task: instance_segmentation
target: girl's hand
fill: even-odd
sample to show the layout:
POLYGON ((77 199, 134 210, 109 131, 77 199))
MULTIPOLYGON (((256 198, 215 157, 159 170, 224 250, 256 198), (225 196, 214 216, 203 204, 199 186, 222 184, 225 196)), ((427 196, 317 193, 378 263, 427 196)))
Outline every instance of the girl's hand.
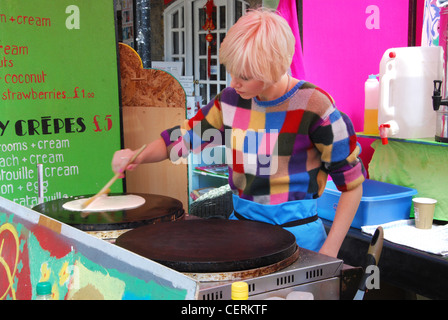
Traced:
POLYGON ((138 165, 138 156, 137 158, 134 162, 126 166, 128 162, 133 156, 137 151, 137 150, 134 151, 130 149, 124 149, 115 152, 112 161, 112 170, 116 173, 122 173, 121 179, 122 178, 124 177, 124 172, 127 170, 134 170, 138 165))

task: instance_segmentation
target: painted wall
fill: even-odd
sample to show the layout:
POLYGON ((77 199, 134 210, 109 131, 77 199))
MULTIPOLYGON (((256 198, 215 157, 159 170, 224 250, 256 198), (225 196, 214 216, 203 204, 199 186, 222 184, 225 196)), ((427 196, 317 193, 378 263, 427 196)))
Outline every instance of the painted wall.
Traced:
POLYGON ((0 197, 0 300, 25 300, 36 299, 35 287, 39 281, 48 281, 52 282, 52 295, 54 299, 61 300, 67 299, 114 300, 144 299, 153 300, 172 300, 195 299, 197 295, 197 282, 173 270, 141 257, 119 247, 99 239, 0 197))

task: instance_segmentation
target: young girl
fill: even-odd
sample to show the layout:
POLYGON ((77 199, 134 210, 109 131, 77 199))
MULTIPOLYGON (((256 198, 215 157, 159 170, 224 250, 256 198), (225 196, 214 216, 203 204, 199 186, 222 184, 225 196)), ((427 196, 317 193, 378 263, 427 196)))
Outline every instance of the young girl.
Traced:
POLYGON ((129 168, 121 168, 122 158, 131 158, 135 151, 127 149, 116 152, 112 161, 112 167, 115 172, 134 169, 137 164, 161 161, 169 158, 173 161, 186 156, 190 150, 199 151, 210 145, 225 144, 226 160, 229 167, 229 184, 232 190, 234 210, 230 218, 259 221, 280 225, 295 234, 298 246, 336 257, 358 207, 362 194, 362 183, 364 179, 364 168, 358 156, 360 150, 357 144, 353 125, 348 117, 336 109, 333 99, 321 89, 303 80, 294 79, 288 73, 294 52, 295 39, 286 21, 272 10, 260 9, 249 11, 231 27, 221 45, 218 57, 231 76, 231 84, 182 126, 163 131, 159 139, 151 143, 129 168), (317 216, 317 199, 325 188, 329 173, 341 193, 333 224, 327 237, 322 221, 317 216))

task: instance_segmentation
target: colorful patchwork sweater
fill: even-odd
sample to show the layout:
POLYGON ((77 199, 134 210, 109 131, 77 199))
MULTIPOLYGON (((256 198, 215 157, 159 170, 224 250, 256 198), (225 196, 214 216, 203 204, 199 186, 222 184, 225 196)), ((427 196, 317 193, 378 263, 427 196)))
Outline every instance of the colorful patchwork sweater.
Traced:
POLYGON ((285 95, 273 101, 260 101, 255 98, 248 100, 243 99, 231 88, 226 88, 192 118, 188 120, 181 126, 165 130, 161 135, 166 144, 172 161, 176 161, 178 157, 185 157, 189 151, 200 152, 205 146, 225 144, 226 161, 229 166, 229 184, 233 192, 242 198, 262 204, 278 204, 288 201, 317 198, 322 194, 329 174, 340 191, 350 190, 362 183, 365 177, 365 171, 362 163, 358 156, 360 151, 352 123, 346 115, 336 109, 333 99, 326 92, 307 82, 301 81, 285 95))

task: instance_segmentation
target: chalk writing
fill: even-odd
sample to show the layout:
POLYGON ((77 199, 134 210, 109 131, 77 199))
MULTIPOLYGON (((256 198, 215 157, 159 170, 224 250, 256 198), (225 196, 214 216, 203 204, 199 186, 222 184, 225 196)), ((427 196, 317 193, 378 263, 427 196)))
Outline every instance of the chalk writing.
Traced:
POLYGON ((8 23, 12 23, 14 24, 27 26, 44 27, 51 27, 51 19, 47 17, 31 16, 22 15, 18 15, 16 16, 11 16, 7 19, 8 23))
MULTIPOLYGON (((70 0, 62 0, 50 5, 51 0, 37 0, 40 4, 32 7, 17 0, 0 0, 6 4, 0 8, 0 108, 0 196, 10 195, 9 199, 27 206, 37 205, 37 165, 43 165, 44 200, 59 198, 91 192, 90 188, 97 189, 109 173, 110 168, 101 163, 101 169, 95 170, 99 162, 91 163, 80 155, 92 147, 99 151, 110 153, 120 147, 120 126, 115 124, 119 118, 119 98, 115 32, 113 23, 114 15, 102 16, 99 20, 83 19, 94 15, 95 7, 112 6, 108 1, 92 3, 88 0, 77 0, 75 5, 70 0), (92 37, 92 29, 100 37, 92 37), (92 8, 91 12, 82 8, 92 8)), ((117 183, 113 189, 121 191, 121 186, 117 183)))

